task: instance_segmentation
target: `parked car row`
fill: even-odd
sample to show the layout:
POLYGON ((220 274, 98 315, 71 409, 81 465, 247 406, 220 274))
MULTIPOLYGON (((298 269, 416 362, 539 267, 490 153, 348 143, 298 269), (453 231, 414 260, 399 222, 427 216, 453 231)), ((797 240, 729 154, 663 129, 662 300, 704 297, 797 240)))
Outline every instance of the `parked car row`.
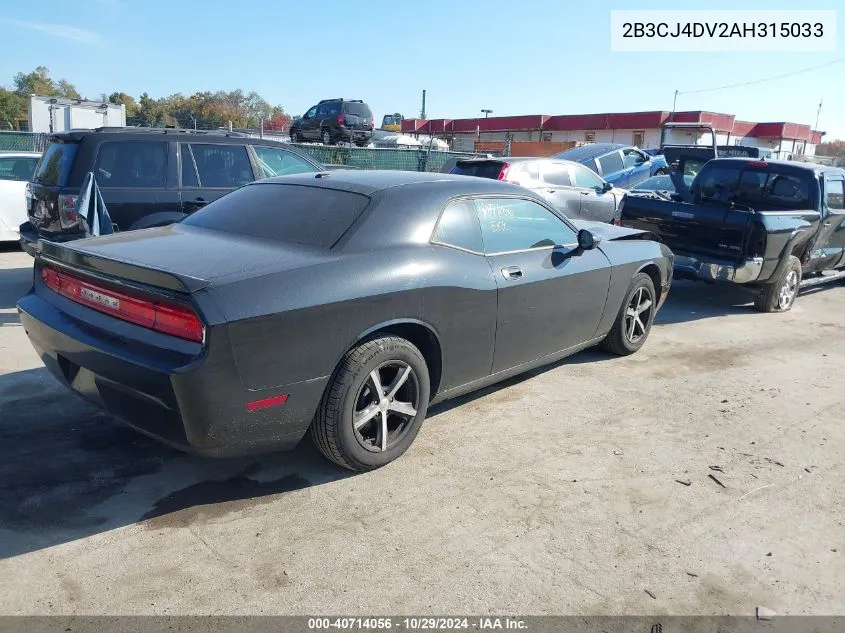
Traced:
MULTIPOLYGON (((493 158, 458 161, 450 174, 336 169, 331 172, 289 146, 257 139, 166 130, 132 131, 99 130, 56 135, 37 166, 28 190, 29 225, 22 226, 22 241, 35 258, 32 291, 18 302, 22 324, 44 363, 61 382, 135 428, 180 449, 211 455, 232 455, 293 447, 308 432, 327 459, 352 470, 376 469, 398 457, 411 445, 429 406, 598 345, 619 356, 640 350, 671 287, 673 276, 754 285, 758 310, 788 311, 801 285, 845 277, 845 170, 811 165, 735 158, 705 160, 696 176, 685 174, 686 160, 699 161, 698 148, 679 151, 675 170, 640 180, 625 193, 579 162, 553 158, 493 158), (96 180, 119 233, 85 239, 77 198, 82 182, 96 180)), ((601 170, 600 155, 592 153, 595 168, 601 170)))

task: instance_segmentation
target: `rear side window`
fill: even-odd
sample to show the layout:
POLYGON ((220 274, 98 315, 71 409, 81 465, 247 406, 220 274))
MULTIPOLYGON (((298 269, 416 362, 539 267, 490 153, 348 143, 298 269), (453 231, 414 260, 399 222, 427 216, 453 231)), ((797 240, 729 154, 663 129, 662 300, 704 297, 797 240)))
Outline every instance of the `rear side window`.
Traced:
POLYGON ((559 164, 549 163, 544 168, 544 181, 550 184, 561 186, 571 186, 571 181, 568 166, 564 164, 559 164))
POLYGON ((463 161, 457 163, 455 167, 450 171, 453 174, 480 177, 484 178, 497 179, 503 168, 503 164, 495 161, 463 161))
POLYGON ((181 181, 183 187, 199 187, 199 182, 198 177, 189 144, 180 143, 181 167, 181 181))
POLYGON ((598 162, 604 175, 612 174, 621 171, 623 168, 623 161, 618 151, 599 157, 598 162))
POLYGON ((841 180, 836 181, 828 180, 825 183, 825 198, 828 209, 842 211, 845 207, 845 183, 841 180))
POLYGON ((191 148, 198 170, 201 186, 212 188, 236 188, 253 181, 253 173, 245 145, 191 144, 191 148))
POLYGON ((183 220, 183 224, 240 235, 308 245, 328 249, 346 232, 368 204, 370 197, 350 192, 299 185, 278 184, 269 182, 259 182, 236 190, 225 195, 183 220))
POLYGON ((95 175, 99 186, 105 188, 117 187, 138 188, 165 188, 166 182, 167 147, 166 142, 148 141, 108 141, 100 145, 95 166, 95 175))
POLYGON ((479 253, 483 252, 483 247, 479 223, 473 202, 468 200, 462 200, 449 205, 443 212, 432 237, 433 242, 479 253))
POLYGON ((21 181, 28 181, 32 178, 35 167, 38 161, 38 157, 5 157, 0 154, 0 180, 21 181))
POLYGON ((33 176, 33 182, 48 186, 66 186, 68 178, 78 147, 77 143, 54 142, 48 146, 39 163, 33 176))

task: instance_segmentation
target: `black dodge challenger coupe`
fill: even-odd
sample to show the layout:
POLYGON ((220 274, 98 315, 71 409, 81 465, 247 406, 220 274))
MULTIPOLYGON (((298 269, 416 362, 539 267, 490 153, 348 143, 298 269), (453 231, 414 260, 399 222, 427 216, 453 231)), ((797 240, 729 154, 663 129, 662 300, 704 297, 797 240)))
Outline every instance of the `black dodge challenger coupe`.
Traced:
POLYGON ((600 343, 610 352, 627 355, 641 348, 671 283, 672 253, 644 232, 601 224, 569 222, 538 196, 515 185, 480 178, 409 172, 339 171, 266 179, 235 190, 175 225, 85 239, 68 244, 38 242, 32 291, 18 302, 22 324, 44 363, 61 382, 138 430, 183 450, 218 456, 294 447, 309 429, 324 456, 354 471, 377 468, 400 456, 414 440, 430 404, 477 389, 600 343))

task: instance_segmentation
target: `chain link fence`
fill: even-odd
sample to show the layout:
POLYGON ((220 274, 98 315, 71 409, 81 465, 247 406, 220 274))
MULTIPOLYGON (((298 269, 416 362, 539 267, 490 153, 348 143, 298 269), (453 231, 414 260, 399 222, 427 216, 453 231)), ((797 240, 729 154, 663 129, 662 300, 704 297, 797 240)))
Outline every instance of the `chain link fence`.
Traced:
POLYGON ((47 134, 24 132, 0 131, 0 151, 32 151, 43 152, 47 144, 47 134))
MULTIPOLYGON (((428 172, 442 172, 446 166, 452 167, 457 160, 482 156, 478 154, 465 152, 438 151, 425 147, 413 148, 365 148, 350 146, 327 146, 316 144, 290 144, 321 163, 370 170, 398 170, 428 172)), ((0 151, 45 151, 48 135, 39 133, 11 132, 0 132, 0 151)), ((287 140, 280 136, 264 134, 264 139, 277 141, 287 140)))

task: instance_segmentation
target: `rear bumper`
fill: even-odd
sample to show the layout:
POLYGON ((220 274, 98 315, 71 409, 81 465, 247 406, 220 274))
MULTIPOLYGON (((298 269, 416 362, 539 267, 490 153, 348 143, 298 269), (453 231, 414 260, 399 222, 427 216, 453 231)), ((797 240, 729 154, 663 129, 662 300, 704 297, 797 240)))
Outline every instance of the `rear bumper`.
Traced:
POLYGON ((37 249, 37 243, 39 239, 60 243, 78 240, 86 236, 82 233, 78 232, 50 235, 49 238, 42 235, 35 229, 31 222, 26 222, 19 227, 19 236, 21 248, 30 255, 34 257, 37 249))
POLYGON ((723 281, 741 284, 751 283, 757 280, 761 274, 764 262, 763 258, 751 258, 737 265, 715 262, 706 262, 690 256, 676 255, 674 261, 674 275, 679 278, 709 281, 723 281))
POLYGON ((163 349, 156 353, 142 353, 132 339, 117 337, 77 320, 34 293, 29 293, 17 303, 21 322, 33 346, 47 368, 62 384, 135 429, 179 450, 212 457, 228 457, 293 448, 304 436, 312 420, 328 378, 307 381, 257 392, 242 388, 227 336, 218 335, 217 354, 209 348, 201 358, 163 349), (285 405, 248 412, 246 404, 281 394, 288 395, 285 405))

